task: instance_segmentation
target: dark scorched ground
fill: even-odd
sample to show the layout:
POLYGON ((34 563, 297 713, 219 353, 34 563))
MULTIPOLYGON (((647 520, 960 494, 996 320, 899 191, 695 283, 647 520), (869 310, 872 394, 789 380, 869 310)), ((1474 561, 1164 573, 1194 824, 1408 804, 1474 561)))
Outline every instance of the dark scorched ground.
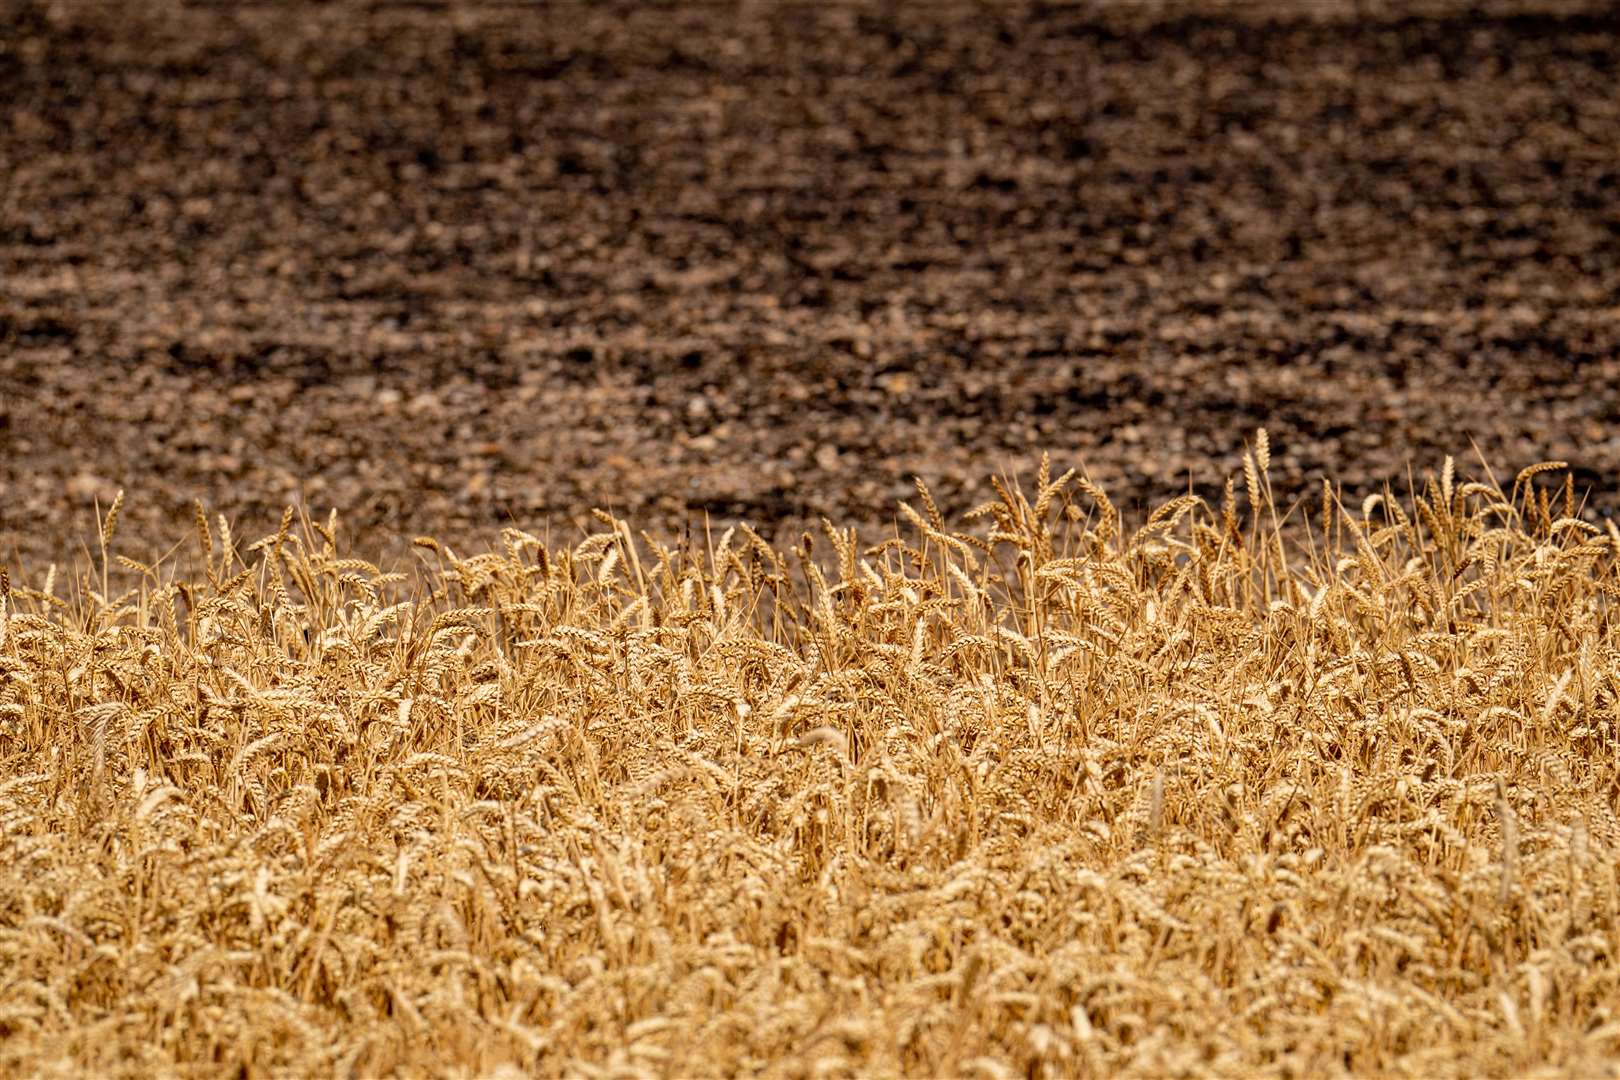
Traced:
POLYGON ((1256 426, 1270 429, 1277 491, 1309 493, 1326 473, 1357 497, 1458 456, 1462 473, 1476 471, 1471 444, 1505 474, 1548 456, 1571 460, 1597 514, 1620 503, 1620 23, 1603 5, 1386 10, 1375 5, 1075 6, 944 1, 919 4, 746 2, 646 6, 0 4, 0 559, 36 577, 92 533, 91 505, 127 488, 126 551, 189 536, 191 500, 200 497, 251 539, 272 528, 287 502, 344 509, 362 553, 396 554, 414 533, 487 544, 504 523, 573 538, 594 505, 667 537, 691 522, 747 520, 780 540, 823 515, 879 535, 919 474, 954 512, 988 498, 990 474, 1081 464, 1128 509, 1188 490, 1217 493, 1256 426))

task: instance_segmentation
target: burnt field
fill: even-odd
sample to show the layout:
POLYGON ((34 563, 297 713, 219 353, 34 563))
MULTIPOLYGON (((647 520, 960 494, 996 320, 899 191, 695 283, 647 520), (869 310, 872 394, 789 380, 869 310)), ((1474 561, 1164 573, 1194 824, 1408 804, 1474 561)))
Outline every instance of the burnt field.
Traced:
POLYGON ((1311 5, 1221 10, 1205 6, 776 4, 194 7, 0 4, 0 558, 34 567, 75 555, 95 504, 126 488, 125 545, 177 539, 197 497, 258 536, 289 502, 342 507, 363 548, 384 553, 419 531, 472 542, 510 524, 567 538, 594 505, 665 536, 706 515, 782 537, 821 516, 883 528, 920 474, 949 513, 986 500, 993 471, 1028 472, 1045 449, 1060 468, 1082 464, 1129 512, 1188 489, 1218 492, 1254 427, 1270 429, 1278 491, 1304 492, 1326 473, 1357 495, 1479 451, 1506 475, 1545 457, 1567 458, 1595 513, 1616 505, 1620 385, 1620 25, 1599 6, 1499 5, 1484 16, 1311 5))

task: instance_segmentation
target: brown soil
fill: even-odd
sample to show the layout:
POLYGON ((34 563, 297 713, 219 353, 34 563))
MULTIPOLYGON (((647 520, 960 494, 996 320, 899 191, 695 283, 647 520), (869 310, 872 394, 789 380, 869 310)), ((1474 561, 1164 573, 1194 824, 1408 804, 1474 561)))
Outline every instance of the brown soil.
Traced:
POLYGON ((1239 8, 930 3, 741 2, 667 5, 174 7, 0 3, 0 560, 38 565, 77 551, 94 501, 128 488, 125 532, 140 545, 183 535, 196 496, 257 534, 291 501, 344 508, 363 548, 387 553, 419 531, 477 543, 507 523, 568 536, 592 505, 666 534, 703 515, 789 530, 821 516, 881 526, 919 473, 953 510, 981 501, 991 472, 1028 470, 1047 448, 1060 466, 1082 464, 1126 506, 1221 485, 1254 427, 1271 430, 1278 489, 1306 490, 1324 472, 1359 492, 1473 451, 1505 471, 1556 455, 1577 464, 1599 512, 1620 502, 1620 75, 1620 23, 1601 6, 1499 5, 1486 17, 1302 3, 1239 8))

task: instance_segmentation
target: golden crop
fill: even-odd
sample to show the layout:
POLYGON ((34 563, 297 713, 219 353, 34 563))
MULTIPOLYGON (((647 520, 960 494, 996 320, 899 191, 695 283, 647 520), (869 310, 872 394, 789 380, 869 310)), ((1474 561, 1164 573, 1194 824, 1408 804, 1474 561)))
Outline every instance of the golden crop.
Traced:
POLYGON ((245 548, 199 513, 194 573, 114 555, 117 506, 102 524, 94 562, 68 590, 47 576, 0 578, 0 1067, 10 1075, 781 1075, 1615 1075, 1619 1061, 1620 652, 1612 616, 1620 535, 1578 519, 1569 481, 1532 467, 1510 485, 1456 482, 1450 464, 1417 495, 1343 508, 1329 490, 1286 513, 1272 502, 1263 433, 1222 508, 1181 497, 1128 530, 1102 491, 1072 476, 1013 485, 954 532, 924 491, 899 533, 869 548, 838 529, 781 553, 744 528, 688 548, 663 548, 614 520, 569 549, 508 529, 498 549, 464 558, 422 539, 422 567, 406 576, 339 554, 336 521, 293 524, 245 548))

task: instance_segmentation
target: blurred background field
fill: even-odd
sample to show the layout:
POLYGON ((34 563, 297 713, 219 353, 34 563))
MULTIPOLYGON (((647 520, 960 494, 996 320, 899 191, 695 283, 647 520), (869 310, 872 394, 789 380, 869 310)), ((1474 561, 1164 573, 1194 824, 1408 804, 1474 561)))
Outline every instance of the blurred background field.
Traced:
POLYGON ((997 469, 1028 473, 1042 448, 1104 483, 1129 514, 1188 489, 1217 493, 1245 433, 1264 423, 1278 448, 1279 488, 1301 492, 1326 472, 1357 497, 1454 453, 1471 473, 1470 440, 1506 471, 1552 456, 1571 461, 1591 515, 1614 507, 1620 397, 1620 29, 1609 4, 1195 4, 871 3, 130 5, 6 0, 0 27, 0 556, 36 569, 74 554, 94 506, 126 487, 125 543, 153 545, 182 531, 197 496, 256 536, 291 502, 344 509, 360 550, 393 556, 417 532, 488 543, 505 524, 575 538, 593 505, 669 536, 705 515, 789 538, 818 518, 882 527, 919 473, 949 512, 983 501, 997 469))

